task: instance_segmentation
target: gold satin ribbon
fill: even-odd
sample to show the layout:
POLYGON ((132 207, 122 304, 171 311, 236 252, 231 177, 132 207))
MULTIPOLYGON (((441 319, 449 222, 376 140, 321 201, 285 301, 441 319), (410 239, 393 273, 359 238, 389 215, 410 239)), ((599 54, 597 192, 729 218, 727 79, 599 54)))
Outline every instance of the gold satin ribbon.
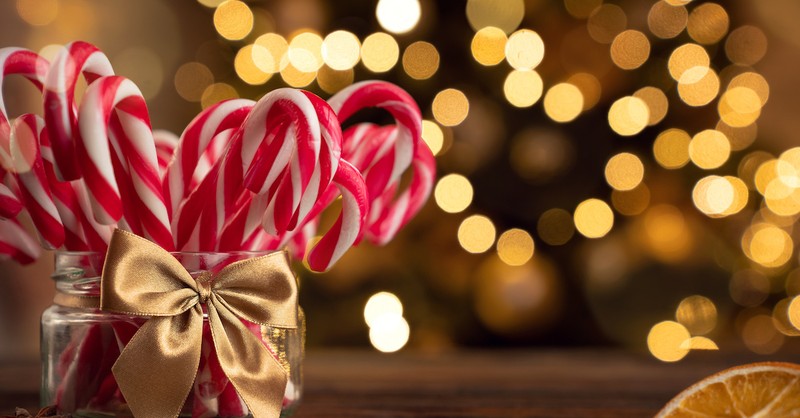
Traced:
POLYGON ((171 254, 148 240, 121 230, 116 230, 109 245, 101 282, 101 309, 126 315, 150 317, 127 344, 112 369, 118 384, 134 416, 138 418, 161 418, 178 416, 194 382, 201 354, 203 323, 202 304, 206 306, 211 333, 222 369, 255 418, 279 417, 288 376, 284 369, 240 319, 271 327, 297 328, 297 286, 284 252, 276 253, 230 264, 215 275, 204 273, 195 280, 171 254))

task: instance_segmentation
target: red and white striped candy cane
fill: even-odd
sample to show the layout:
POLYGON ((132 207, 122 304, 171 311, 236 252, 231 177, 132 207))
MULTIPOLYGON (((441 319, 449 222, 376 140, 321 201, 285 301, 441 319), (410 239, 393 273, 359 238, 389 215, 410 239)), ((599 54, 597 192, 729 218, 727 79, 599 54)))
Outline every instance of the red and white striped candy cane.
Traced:
POLYGON ((170 205, 171 212, 175 213, 180 205, 192 189, 193 184, 205 176, 216 161, 222 155, 222 151, 228 144, 223 138, 230 140, 230 136, 225 137, 217 135, 226 130, 239 128, 255 102, 244 99, 235 99, 218 103, 204 110, 193 119, 181 135, 180 141, 173 160, 168 167, 164 180, 164 192, 170 205), (200 168, 204 173, 197 173, 200 168))
MULTIPOLYGON (((360 110, 372 107, 385 109, 395 118, 397 127, 397 138, 391 143, 386 143, 376 151, 369 167, 362 170, 371 197, 380 195, 388 185, 398 180, 412 162, 416 148, 421 140, 421 114, 413 98, 400 88, 390 83, 382 81, 364 81, 347 87, 332 97, 329 102, 338 115, 340 122, 344 122, 360 110)), ((348 151, 354 148, 345 143, 342 148, 348 151)), ((349 152, 345 152, 342 157, 350 161, 349 152)))
POLYGON ((65 232, 60 216, 53 199, 40 150, 40 136, 44 128, 44 122, 41 117, 31 114, 24 114, 17 118, 11 128, 10 150, 12 159, 14 173, 20 188, 20 195, 32 220, 43 247, 49 249, 59 249, 65 241, 65 232))
POLYGON ((106 55, 93 45, 80 41, 76 41, 66 45, 53 62, 46 79, 44 91, 44 115, 49 136, 54 151, 56 172, 59 179, 64 180, 75 180, 81 177, 82 172, 76 156, 75 138, 78 132, 77 117, 77 108, 75 104, 75 87, 79 77, 83 75, 89 85, 98 77, 114 75, 114 71, 106 55))
POLYGON ((32 239, 24 228, 14 219, 0 219, 0 257, 6 257, 12 259, 21 264, 30 264, 38 258, 41 252, 39 245, 32 239))
MULTIPOLYGON (((16 217, 23 208, 22 204, 15 194, 9 187, 2 183, 0 183, 0 220, 5 219, 11 219, 16 217)), ((0 180, 4 175, 0 167, 0 180)))
MULTIPOLYGON (((145 236, 169 251, 174 247, 167 208, 162 191, 157 158, 147 107, 138 87, 130 80, 117 76, 97 78, 86 90, 79 112, 79 139, 77 149, 95 218, 102 224, 112 224, 123 218, 123 198, 132 204, 134 212, 145 236), (119 169, 115 170, 112 152, 116 154, 119 162, 129 177, 121 181, 129 180, 133 189, 121 193, 120 189, 123 182, 118 182, 119 169), (118 116, 120 125, 114 135, 112 112, 118 116)), ((132 226, 132 219, 126 219, 127 223, 132 226)))
POLYGON ((169 165, 178 146, 179 140, 180 140, 178 136, 171 132, 166 130, 153 130, 153 136, 156 148, 159 167, 159 173, 162 178, 166 174, 166 170, 169 165))

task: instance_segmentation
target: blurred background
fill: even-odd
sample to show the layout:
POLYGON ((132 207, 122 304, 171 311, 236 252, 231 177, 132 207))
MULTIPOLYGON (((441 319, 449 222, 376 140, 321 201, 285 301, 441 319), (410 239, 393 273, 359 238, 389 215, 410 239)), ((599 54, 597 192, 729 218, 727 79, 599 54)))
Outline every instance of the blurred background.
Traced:
MULTIPOLYGON (((800 206, 800 83, 796 82, 800 57, 800 4, 793 0, 726 1, 482 0, 454 1, 412 0, 135 1, 113 0, 17 0, 0 2, 0 45, 27 47, 50 59, 61 44, 77 39, 94 43, 108 55, 117 73, 136 81, 147 99, 154 127, 179 133, 200 109, 229 97, 258 98, 267 91, 286 86, 308 89, 326 98, 351 83, 368 79, 386 79, 410 91, 422 109, 424 138, 438 158, 438 182, 423 212, 391 243, 381 249, 365 244, 351 251, 328 274, 311 274, 298 265, 310 347, 372 347, 379 351, 416 350, 439 352, 465 347, 612 346, 648 354, 662 361, 678 361, 696 350, 719 349, 718 354, 747 351, 766 356, 799 349, 800 287, 795 228, 800 206)), ((52 256, 46 253, 37 263, 23 268, 4 260, 0 266, 0 358, 36 358, 38 350, 38 316, 53 300, 52 256)), ((13 78, 3 88, 10 114, 42 111, 37 90, 13 78)), ((376 113, 365 116, 376 122, 390 122, 388 116, 376 113)))

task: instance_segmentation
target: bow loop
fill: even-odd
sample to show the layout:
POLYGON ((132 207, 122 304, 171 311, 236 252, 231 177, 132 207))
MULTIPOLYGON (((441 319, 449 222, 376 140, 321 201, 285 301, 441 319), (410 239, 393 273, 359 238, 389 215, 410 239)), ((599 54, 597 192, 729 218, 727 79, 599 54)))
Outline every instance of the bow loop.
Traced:
POLYGON ((116 230, 109 245, 101 286, 101 309, 130 315, 150 317, 122 351, 112 370, 134 416, 141 418, 178 417, 195 379, 202 347, 203 305, 207 308, 209 326, 222 369, 255 418, 279 417, 288 373, 269 352, 258 337, 244 325, 243 320, 275 327, 295 328, 297 324, 297 286, 284 252, 230 264, 215 275, 205 271, 195 280, 173 256, 152 242, 127 232, 116 230))

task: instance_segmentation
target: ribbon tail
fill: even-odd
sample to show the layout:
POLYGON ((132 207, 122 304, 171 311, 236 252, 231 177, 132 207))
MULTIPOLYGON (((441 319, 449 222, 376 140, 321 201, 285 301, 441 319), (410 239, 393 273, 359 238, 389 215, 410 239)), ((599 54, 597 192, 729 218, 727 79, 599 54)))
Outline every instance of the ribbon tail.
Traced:
POLYGON ((255 418, 276 418, 280 416, 288 375, 286 371, 270 353, 259 339, 247 329, 238 317, 223 305, 218 303, 219 299, 213 294, 214 303, 208 303, 208 317, 215 346, 220 363, 230 381, 255 418))
POLYGON ((129 405, 132 415, 138 418, 155 418, 178 417, 194 382, 200 357, 202 340, 202 311, 199 305, 182 314, 172 317, 154 317, 148 320, 136 333, 121 353, 112 370, 121 391, 129 405))

